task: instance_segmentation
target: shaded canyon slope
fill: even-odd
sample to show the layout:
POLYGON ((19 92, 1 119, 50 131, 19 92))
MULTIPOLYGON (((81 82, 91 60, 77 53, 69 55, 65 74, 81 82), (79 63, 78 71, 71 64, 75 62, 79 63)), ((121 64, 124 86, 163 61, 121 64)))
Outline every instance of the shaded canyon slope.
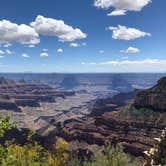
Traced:
POLYGON ((63 127, 61 126, 58 131, 50 133, 51 137, 56 133, 67 140, 72 143, 76 140, 81 142, 85 142, 91 145, 95 144, 100 145, 104 145, 107 140, 111 141, 115 145, 120 143, 124 146, 124 150, 136 156, 143 156, 143 152, 148 149, 152 147, 156 143, 153 138, 160 136, 162 131, 166 125, 166 107, 165 103, 166 99, 166 93, 165 89, 166 85, 166 77, 159 80, 157 85, 149 89, 137 92, 125 93, 119 94, 111 99, 105 99, 98 101, 96 106, 92 112, 90 116, 84 119, 70 121, 65 123, 63 127))
POLYGON ((140 108, 144 107, 147 108, 153 109, 155 111, 159 111, 166 112, 166 77, 164 77, 159 80, 157 85, 147 90, 142 91, 138 93, 136 98, 135 99, 135 104, 134 102, 135 107, 140 108))

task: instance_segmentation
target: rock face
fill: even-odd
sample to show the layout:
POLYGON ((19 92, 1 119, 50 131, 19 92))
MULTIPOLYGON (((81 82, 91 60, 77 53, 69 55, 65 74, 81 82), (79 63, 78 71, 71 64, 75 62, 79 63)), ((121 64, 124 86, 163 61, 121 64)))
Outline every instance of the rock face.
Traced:
POLYGON ((137 92, 136 97, 134 92, 130 93, 123 94, 119 94, 111 99, 104 99, 97 102, 95 108, 89 117, 75 121, 66 122, 63 127, 59 129, 58 134, 70 142, 73 142, 74 140, 78 140, 81 142, 86 142, 91 145, 95 144, 100 145, 104 145, 106 141, 110 141, 115 145, 119 143, 123 145, 125 151, 130 153, 136 156, 144 156, 144 151, 150 148, 155 144, 155 140, 152 138, 158 137, 161 133, 163 129, 166 125, 166 112, 159 111, 165 109, 164 105, 165 89, 165 77, 159 81, 157 85, 150 89, 146 90, 142 92, 137 92), (154 110, 146 109, 139 109, 133 106, 139 98, 139 107, 144 107, 149 108, 149 104, 145 103, 144 99, 152 96, 149 95, 157 96, 156 101, 161 104, 157 104, 153 101, 150 108, 154 108, 154 110), (135 102, 133 101, 134 95, 135 97, 135 102), (141 93, 141 100, 140 98, 141 93))
POLYGON ((60 136, 61 136, 70 142, 71 141, 77 140, 81 142, 86 142, 91 145, 95 144, 100 145, 104 145, 106 141, 110 141, 115 145, 119 143, 123 145, 125 149, 125 151, 137 156, 143 155, 143 152, 153 146, 155 142, 153 138, 158 136, 159 135, 166 124, 166 122, 160 122, 161 114, 156 115, 154 119, 152 116, 149 120, 143 121, 139 116, 138 120, 130 115, 128 115, 125 119, 123 114, 124 114, 123 110, 118 110, 120 111, 117 111, 106 113, 99 117, 86 119, 87 120, 80 120, 80 122, 76 121, 71 122, 65 125, 65 127, 59 131, 60 136), (155 124, 155 118, 157 118, 157 116, 159 116, 158 121, 159 119, 159 122, 155 124))
POLYGON ((148 108, 152 109, 156 111, 161 111, 166 112, 166 77, 162 77, 164 78, 161 78, 155 86, 147 90, 142 91, 138 93, 136 98, 135 99, 134 106, 138 108, 148 108))
POLYGON ((21 111, 20 106, 23 107, 38 107, 40 106, 40 102, 46 102, 50 103, 55 102, 55 97, 61 96, 62 97, 73 95, 74 95, 74 92, 57 91, 54 89, 44 84, 40 83, 26 83, 25 81, 21 81, 15 82, 11 80, 7 79, 3 78, 5 77, 0 77, 0 109, 5 110, 21 111))
POLYGON ((105 99, 98 99, 94 105, 94 106, 91 112, 90 116, 100 116, 106 112, 108 112, 115 111, 117 107, 124 106, 127 102, 127 101, 132 99, 134 98, 137 91, 136 90, 131 92, 125 93, 120 93, 116 95, 111 98, 105 99))

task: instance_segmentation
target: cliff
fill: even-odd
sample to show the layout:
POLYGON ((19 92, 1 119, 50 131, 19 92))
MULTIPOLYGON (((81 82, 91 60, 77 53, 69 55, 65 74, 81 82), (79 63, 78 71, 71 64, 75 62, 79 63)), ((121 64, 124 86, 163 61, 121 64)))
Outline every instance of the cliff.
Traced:
POLYGON ((62 137, 71 142, 78 140, 81 142, 86 142, 90 145, 96 144, 100 146, 105 144, 106 141, 110 141, 113 145, 119 144, 123 145, 125 151, 130 153, 136 156, 144 156, 144 151, 150 149, 155 144, 155 140, 152 138, 158 137, 161 133, 163 129, 166 125, 166 112, 163 112, 166 107, 165 96, 166 78, 162 78, 158 83, 158 84, 150 89, 144 90, 145 91, 136 92, 136 97, 134 92, 129 93, 125 93, 119 94, 111 99, 103 99, 98 101, 95 105, 90 116, 86 118, 75 121, 66 122, 59 130, 57 133, 62 137), (151 99, 152 95, 157 101, 151 99))
POLYGON ((98 99, 95 103, 91 112, 90 116, 100 116, 106 112, 108 112, 115 111, 117 107, 123 106, 130 100, 134 98, 137 91, 136 89, 135 91, 124 93, 120 93, 116 95, 111 98, 105 99, 98 99))
POLYGON ((45 102, 51 103, 55 102, 55 97, 61 96, 60 97, 70 96, 74 95, 74 92, 66 91, 58 91, 55 89, 47 85, 40 83, 27 83, 27 82, 23 80, 16 82, 15 82, 12 80, 7 79, 3 77, 0 77, 0 110, 6 110, 17 111, 21 111, 21 107, 39 107, 41 102, 45 102))
POLYGON ((166 112, 166 77, 162 77, 164 78, 161 78, 155 86, 147 90, 144 90, 138 93, 135 99, 134 106, 137 108, 149 108, 155 110, 153 111, 157 111, 166 112))

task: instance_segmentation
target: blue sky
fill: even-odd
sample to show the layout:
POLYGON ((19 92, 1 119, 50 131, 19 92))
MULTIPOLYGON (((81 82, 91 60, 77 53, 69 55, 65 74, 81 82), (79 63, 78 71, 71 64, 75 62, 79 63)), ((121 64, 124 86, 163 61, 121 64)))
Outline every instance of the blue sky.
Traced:
POLYGON ((20 0, 1 0, 0 13, 0 72, 83 72, 166 72, 166 23, 165 19, 166 15, 166 1, 162 0, 138 0, 136 1, 126 0, 49 0, 45 1, 41 0, 30 0, 26 1, 20 0))

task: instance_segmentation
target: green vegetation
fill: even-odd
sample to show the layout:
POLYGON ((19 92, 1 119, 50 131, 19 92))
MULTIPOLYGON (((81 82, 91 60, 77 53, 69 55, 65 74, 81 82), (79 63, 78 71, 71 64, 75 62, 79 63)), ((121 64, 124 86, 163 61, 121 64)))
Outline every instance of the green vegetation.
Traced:
POLYGON ((95 152, 95 156, 90 160, 92 161, 87 161, 81 162, 77 159, 73 159, 69 165, 70 166, 140 166, 142 165, 141 162, 133 159, 128 154, 124 153, 121 146, 114 147, 108 146, 105 150, 104 155, 103 153, 95 152))
MULTIPOLYGON (((23 144, 15 143, 17 141, 11 140, 0 144, 0 165, 3 166, 141 166, 142 164, 141 162, 136 160, 136 159, 125 153, 123 151, 121 146, 114 147, 107 145, 104 151, 105 152, 94 151, 94 155, 90 160, 86 160, 86 157, 84 160, 80 160, 76 157, 70 157, 69 153, 67 153, 68 148, 68 143, 61 138, 55 138, 55 144, 52 149, 51 152, 39 144, 39 143, 32 140, 32 134, 31 132, 27 138, 28 141, 23 144)), ((2 117, 4 116, 0 116, 0 140, 5 137, 5 133, 17 128, 17 126, 12 123, 11 122, 9 117, 8 116, 2 117)), ((164 151, 166 144, 165 140, 162 140, 159 145, 160 149, 162 148, 162 149, 156 158, 156 161, 163 164, 165 163, 165 151, 164 151)))
MULTIPOLYGON (((66 150, 68 145, 63 139, 59 138, 57 138, 56 144, 53 148, 55 152, 50 152, 36 142, 32 140, 31 136, 31 132, 27 138, 28 142, 23 145, 17 144, 16 145, 15 140, 11 140, 0 144, 0 165, 3 166, 65 166, 66 163, 68 158, 68 154, 64 151, 66 150)), ((10 132, 12 130, 16 128, 16 127, 17 126, 10 122, 10 120, 9 116, 0 116, 0 140, 5 138, 5 134, 6 132, 10 132)))
POLYGON ((4 135, 6 131, 16 128, 16 125, 14 124, 10 121, 10 117, 8 116, 3 117, 3 116, 0 115, 0 138, 4 136, 2 135, 4 135))

